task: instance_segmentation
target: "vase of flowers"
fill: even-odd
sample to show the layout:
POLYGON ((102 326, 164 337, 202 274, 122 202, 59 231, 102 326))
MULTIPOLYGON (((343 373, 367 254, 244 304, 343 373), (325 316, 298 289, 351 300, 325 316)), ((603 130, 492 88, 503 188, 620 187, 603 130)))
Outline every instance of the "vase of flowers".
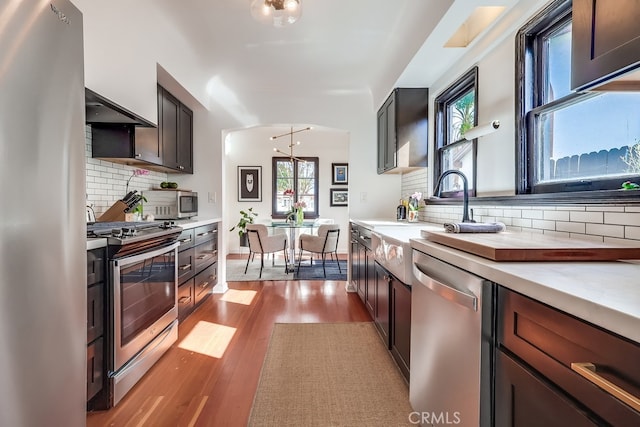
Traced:
POLYGON ((304 208, 306 207, 306 203, 304 201, 300 201, 293 204, 293 208, 295 212, 295 223, 298 225, 302 225, 304 220, 304 208))
POLYGON ((419 203, 422 197, 422 192, 414 192, 409 198, 408 207, 407 212, 408 210, 407 220, 410 222, 418 222, 419 218, 419 203))

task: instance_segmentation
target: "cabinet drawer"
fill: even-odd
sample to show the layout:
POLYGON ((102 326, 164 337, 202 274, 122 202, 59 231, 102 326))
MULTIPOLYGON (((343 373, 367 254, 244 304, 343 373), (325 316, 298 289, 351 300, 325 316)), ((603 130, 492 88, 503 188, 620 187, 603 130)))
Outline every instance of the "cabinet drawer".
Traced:
POLYGON ((217 243, 217 224, 210 224, 208 225, 202 226, 195 228, 195 244, 197 245, 207 241, 215 240, 217 243))
POLYGON ((100 248, 87 251, 87 286, 104 281, 105 267, 105 248, 100 248))
POLYGON ((191 311, 195 305, 195 301, 193 284, 195 283, 193 278, 178 287, 178 314, 180 320, 184 319, 191 311))
POLYGON ((195 229, 188 229, 183 231, 178 237, 178 241, 180 244, 178 251, 182 251, 189 248, 194 247, 195 237, 195 229))
POLYGON ((103 293, 104 291, 103 284, 98 284, 88 288, 87 297, 87 343, 89 343, 99 336, 103 335, 103 326, 104 300, 103 293))
POLYGON ((217 254, 216 245, 214 241, 210 241, 199 245, 195 247, 195 272, 198 273, 204 268, 217 260, 217 254))
POLYGON ((498 296, 499 302, 499 318, 498 339, 500 344, 541 374, 591 410, 599 417, 614 425, 640 425, 640 413, 606 391, 585 378, 572 369, 572 363, 589 363, 595 365, 598 374, 617 386, 635 396, 640 396, 640 345, 590 324, 529 298, 500 287, 498 296))
POLYGON ((191 248, 185 250, 181 250, 178 254, 178 283, 181 284, 186 280, 193 277, 193 275, 195 272, 195 248, 191 247, 191 248))
POLYGON ((199 304, 205 297, 211 293, 211 291, 217 282, 217 262, 208 267, 200 273, 195 277, 194 289, 195 297, 195 305, 199 304))
POLYGON ((578 406, 570 400, 558 389, 537 377, 501 351, 497 351, 496 363, 497 367, 496 380, 495 427, 537 426, 554 427, 585 427, 602 425, 600 420, 591 419, 585 409, 578 406))
POLYGON ((103 339, 99 338, 87 347, 87 400, 89 400, 95 396, 103 387, 103 339))

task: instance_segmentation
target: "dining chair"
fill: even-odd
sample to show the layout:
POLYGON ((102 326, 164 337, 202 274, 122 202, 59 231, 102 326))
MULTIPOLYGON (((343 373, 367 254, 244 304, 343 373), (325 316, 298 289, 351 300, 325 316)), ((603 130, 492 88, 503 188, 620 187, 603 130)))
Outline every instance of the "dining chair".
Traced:
MULTIPOLYGON (((299 273, 303 251, 320 254, 322 258, 323 272, 325 279, 326 273, 325 263, 326 255, 329 254, 332 261, 334 256, 341 274, 341 269, 337 254, 337 246, 339 238, 340 230, 339 224, 323 224, 318 227, 317 236, 306 234, 300 236, 299 243, 299 253, 297 269, 297 273, 299 273)), ((313 265, 313 255, 310 257, 310 264, 313 265)))
POLYGON ((260 261, 261 263, 259 277, 260 279, 264 265, 264 255, 273 254, 272 265, 275 265, 275 253, 283 250, 285 261, 285 273, 288 273, 287 242, 285 234, 279 234, 269 235, 267 227, 263 224, 247 224, 247 233, 249 248, 249 254, 244 274, 246 274, 250 262, 255 254, 260 254, 260 261))

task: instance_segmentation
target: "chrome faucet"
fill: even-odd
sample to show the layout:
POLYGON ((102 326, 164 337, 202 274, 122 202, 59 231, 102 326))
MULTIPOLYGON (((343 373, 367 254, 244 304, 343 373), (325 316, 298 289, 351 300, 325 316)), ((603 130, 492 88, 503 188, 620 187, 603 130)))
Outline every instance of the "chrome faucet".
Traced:
POLYGON ((443 172, 438 179, 435 190, 435 197, 440 197, 441 191, 441 186, 443 179, 449 175, 454 174, 460 176, 463 182, 463 213, 462 222, 476 222, 470 218, 469 213, 468 186, 468 182, 467 178, 461 171, 457 170, 448 170, 443 172))

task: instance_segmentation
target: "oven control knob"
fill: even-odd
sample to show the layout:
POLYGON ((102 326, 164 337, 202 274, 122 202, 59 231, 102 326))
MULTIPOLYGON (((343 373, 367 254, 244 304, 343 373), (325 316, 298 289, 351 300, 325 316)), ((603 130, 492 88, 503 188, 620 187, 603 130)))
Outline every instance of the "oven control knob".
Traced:
POLYGON ((136 235, 136 231, 135 227, 129 228, 131 227, 123 227, 122 230, 122 236, 125 237, 131 237, 136 235))
POLYGON ((114 228, 113 230, 112 228, 111 235, 114 237, 120 237, 122 234, 123 230, 118 228, 114 228))

